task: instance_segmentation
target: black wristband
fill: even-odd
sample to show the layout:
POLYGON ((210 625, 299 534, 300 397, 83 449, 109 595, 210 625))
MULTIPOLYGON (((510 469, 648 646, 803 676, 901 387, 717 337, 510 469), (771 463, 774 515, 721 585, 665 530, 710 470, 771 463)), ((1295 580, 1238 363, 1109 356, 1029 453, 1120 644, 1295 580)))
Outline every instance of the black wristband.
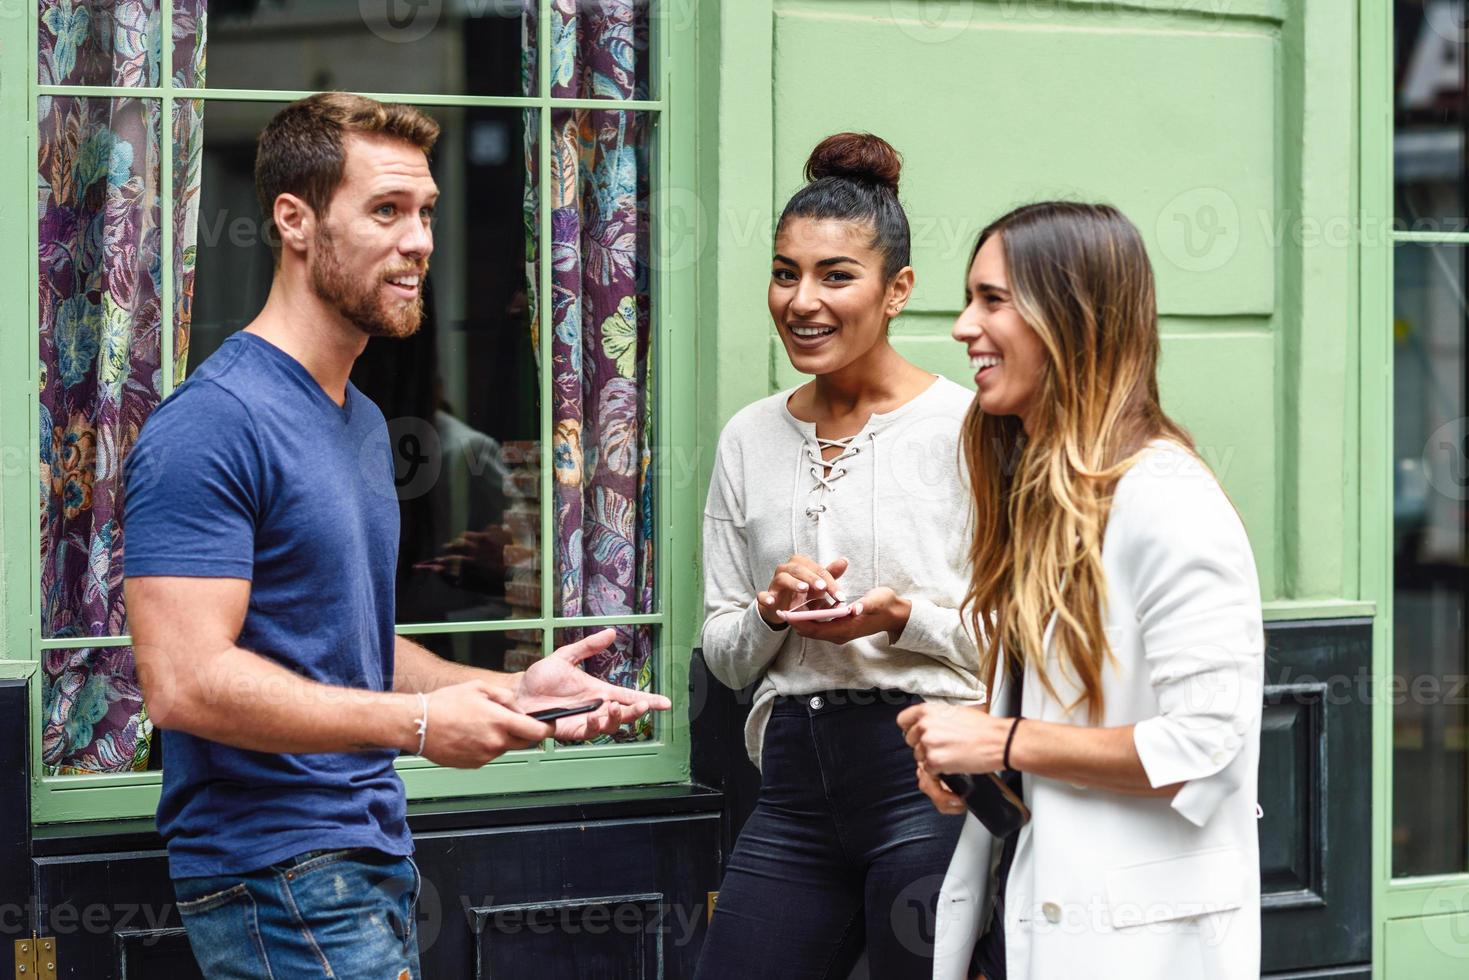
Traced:
POLYGON ((1011 746, 1020 722, 1024 719, 1018 715, 1013 722, 1007 737, 1004 749, 1002 762, 1004 770, 1011 770, 1012 768, 1010 760, 1011 746))

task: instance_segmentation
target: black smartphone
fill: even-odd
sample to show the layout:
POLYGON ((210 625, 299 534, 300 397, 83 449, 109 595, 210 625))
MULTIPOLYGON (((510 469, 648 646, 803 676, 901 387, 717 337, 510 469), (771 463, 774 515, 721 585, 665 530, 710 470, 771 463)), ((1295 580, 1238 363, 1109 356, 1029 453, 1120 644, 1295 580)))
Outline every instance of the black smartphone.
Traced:
POLYGON ((530 713, 529 717, 538 721, 547 722, 553 721, 563 718, 592 712, 596 710, 604 703, 599 699, 582 705, 544 709, 540 711, 530 713))
POLYGON ((1030 811, 1021 797, 1021 781, 1019 772, 1007 771, 1003 773, 967 774, 943 774, 939 779, 951 792, 964 799, 970 810, 995 837, 1004 838, 1020 830, 1030 819, 1030 811))

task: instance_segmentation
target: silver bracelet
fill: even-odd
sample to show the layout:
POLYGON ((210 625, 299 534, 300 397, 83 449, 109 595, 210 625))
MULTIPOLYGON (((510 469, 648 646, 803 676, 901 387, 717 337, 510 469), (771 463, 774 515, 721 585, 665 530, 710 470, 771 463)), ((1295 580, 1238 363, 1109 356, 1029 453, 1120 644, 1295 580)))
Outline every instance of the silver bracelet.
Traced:
POLYGON ((421 709, 421 717, 415 719, 416 730, 419 740, 417 755, 422 756, 424 752, 428 727, 428 696, 422 692, 417 692, 421 709))

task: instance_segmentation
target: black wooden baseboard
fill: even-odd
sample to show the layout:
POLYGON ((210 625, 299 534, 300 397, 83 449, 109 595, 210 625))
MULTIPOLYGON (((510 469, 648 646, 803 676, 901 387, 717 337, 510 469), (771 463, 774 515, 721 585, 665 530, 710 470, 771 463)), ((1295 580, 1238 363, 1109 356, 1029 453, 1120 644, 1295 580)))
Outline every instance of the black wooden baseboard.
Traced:
POLYGON ((27 682, 23 680, 0 680, 0 943, 0 968, 7 964, 11 941, 31 935, 25 907, 32 892, 30 865, 31 844, 29 696, 27 682))

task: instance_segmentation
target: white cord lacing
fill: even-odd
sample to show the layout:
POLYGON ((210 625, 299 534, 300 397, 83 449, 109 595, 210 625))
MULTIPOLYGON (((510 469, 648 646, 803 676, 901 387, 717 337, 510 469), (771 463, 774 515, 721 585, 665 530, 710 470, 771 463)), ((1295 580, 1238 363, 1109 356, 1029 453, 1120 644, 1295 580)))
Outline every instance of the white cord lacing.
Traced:
MULTIPOLYGON (((810 473, 815 482, 809 493, 831 494, 835 491, 835 483, 849 472, 840 464, 859 454, 861 448, 853 444, 857 436, 840 439, 827 439, 818 436, 815 448, 809 445, 805 447, 810 466, 810 473), (842 451, 829 461, 824 458, 823 451, 837 447, 842 451)), ((806 516, 817 521, 827 508, 823 501, 806 507, 806 516)))

